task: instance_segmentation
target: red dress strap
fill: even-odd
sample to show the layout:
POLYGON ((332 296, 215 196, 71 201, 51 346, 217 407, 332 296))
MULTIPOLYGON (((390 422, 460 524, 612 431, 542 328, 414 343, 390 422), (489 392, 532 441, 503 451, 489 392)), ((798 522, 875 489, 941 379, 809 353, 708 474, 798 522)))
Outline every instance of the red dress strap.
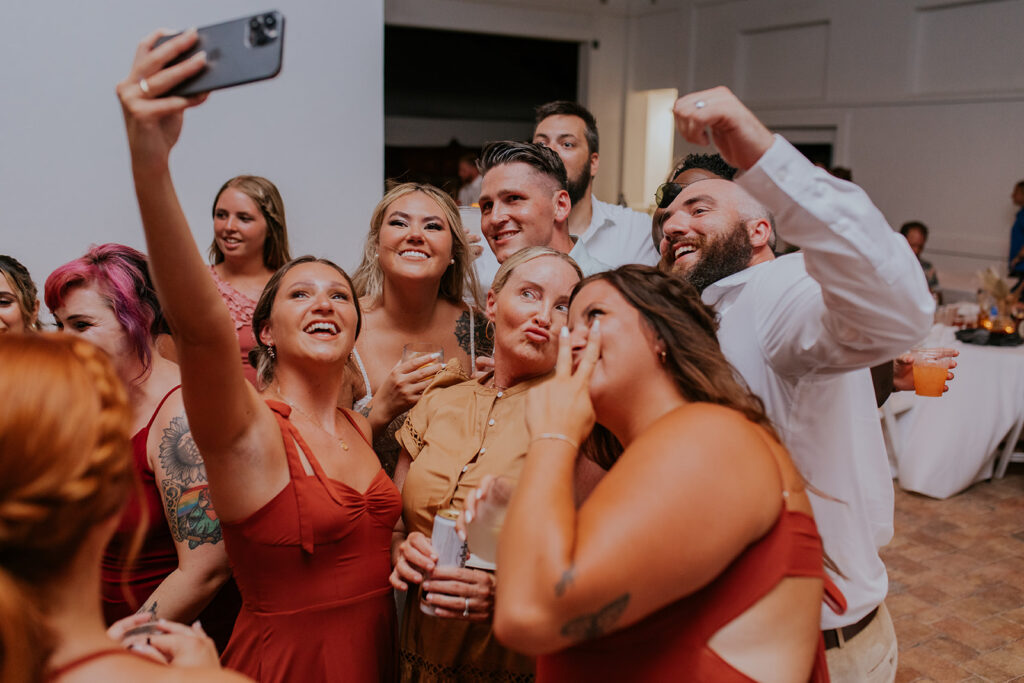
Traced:
POLYGON ((368 445, 372 446, 372 442, 362 430, 352 415, 350 411, 339 408, 339 411, 342 412, 352 426, 368 445))
POLYGON ((54 681, 71 671, 97 659, 109 656, 120 655, 129 655, 156 664, 153 660, 139 653, 122 648, 109 648, 92 652, 76 658, 61 666, 48 672, 45 680, 50 681, 54 681))
POLYGON ((312 478, 317 479, 334 502, 342 507, 346 504, 337 494, 333 482, 329 479, 316 458, 298 430, 290 421, 291 406, 282 402, 271 400, 265 401, 274 413, 282 433, 290 477, 293 483, 297 502, 301 544, 305 553, 313 554, 315 546, 312 509, 306 481, 311 478, 306 472, 298 453, 297 445, 301 449, 314 473, 312 478))
POLYGON ((148 432, 164 404, 173 393, 181 388, 180 383, 167 392, 159 402, 150 419, 145 428, 146 431, 148 432))

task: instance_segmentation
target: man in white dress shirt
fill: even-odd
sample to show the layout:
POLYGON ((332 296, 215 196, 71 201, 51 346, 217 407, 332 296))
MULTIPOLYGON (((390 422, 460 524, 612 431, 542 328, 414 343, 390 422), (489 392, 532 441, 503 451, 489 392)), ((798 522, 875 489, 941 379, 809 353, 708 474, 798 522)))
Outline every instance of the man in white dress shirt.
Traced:
POLYGON ((536 109, 536 123, 533 142, 553 149, 563 161, 567 174, 567 189, 571 204, 568 226, 570 234, 576 235, 593 256, 612 267, 632 263, 655 265, 660 257, 650 242, 651 218, 646 214, 624 207, 599 201, 592 194, 593 179, 599 168, 599 138, 595 117, 578 102, 556 101, 542 105, 536 109))
POLYGON ((500 141, 488 143, 482 150, 478 164, 483 180, 479 203, 481 215, 481 230, 499 264, 520 249, 532 246, 547 246, 566 253, 576 261, 585 275, 608 270, 609 266, 592 256, 581 239, 569 234, 568 221, 570 205, 565 167, 556 153, 544 146, 526 142, 500 141))
POLYGON ((838 616, 823 606, 822 620, 832 681, 894 681, 897 654, 894 628, 883 603, 889 582, 877 550, 891 539, 893 528, 893 489, 868 367, 891 359, 921 339, 930 327, 934 306, 913 253, 860 188, 815 167, 781 137, 773 135, 728 89, 718 88, 681 97, 674 108, 678 130, 688 141, 702 145, 714 141, 726 162, 742 170, 735 182, 718 179, 699 180, 684 187, 669 184, 660 191, 663 215, 662 268, 684 275, 703 292, 702 297, 720 316, 719 338, 723 352, 764 405, 803 476, 815 489, 810 498, 826 552, 843 574, 829 573, 849 602, 846 613, 838 616), (769 247, 774 213, 782 238, 802 247, 802 252, 776 258, 769 247))

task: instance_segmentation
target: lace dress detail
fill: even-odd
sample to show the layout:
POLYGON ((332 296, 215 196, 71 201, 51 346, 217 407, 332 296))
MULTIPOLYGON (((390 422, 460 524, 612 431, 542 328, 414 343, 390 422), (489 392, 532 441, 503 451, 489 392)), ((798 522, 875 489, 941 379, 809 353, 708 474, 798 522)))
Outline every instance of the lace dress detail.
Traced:
POLYGON ((218 291, 225 303, 234 322, 240 348, 241 360, 246 377, 252 384, 256 385, 256 370, 249 362, 249 351, 257 345, 252 328, 252 320, 257 302, 235 288, 229 283, 218 276, 214 266, 210 266, 211 276, 218 291))

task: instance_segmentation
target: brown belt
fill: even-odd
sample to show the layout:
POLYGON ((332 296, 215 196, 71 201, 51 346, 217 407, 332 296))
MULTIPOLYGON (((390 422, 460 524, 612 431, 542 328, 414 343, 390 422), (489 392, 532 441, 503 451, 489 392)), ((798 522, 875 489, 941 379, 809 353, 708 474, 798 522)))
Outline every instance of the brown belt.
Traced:
POLYGON ((878 607, 876 607, 860 620, 853 624, 837 629, 831 629, 822 631, 826 650, 838 647, 852 639, 866 628, 876 616, 878 612, 878 607))

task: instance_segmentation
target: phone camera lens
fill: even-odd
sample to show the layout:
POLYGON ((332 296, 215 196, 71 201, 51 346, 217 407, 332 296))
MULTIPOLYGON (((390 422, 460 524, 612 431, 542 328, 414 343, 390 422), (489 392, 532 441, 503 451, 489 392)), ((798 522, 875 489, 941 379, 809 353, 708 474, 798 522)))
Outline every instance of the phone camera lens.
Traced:
POLYGON ((250 29, 254 30, 259 30, 261 27, 259 19, 253 16, 249 23, 250 29))
POLYGON ((274 28, 276 25, 276 19, 273 14, 268 14, 263 17, 263 24, 268 28, 274 28))

